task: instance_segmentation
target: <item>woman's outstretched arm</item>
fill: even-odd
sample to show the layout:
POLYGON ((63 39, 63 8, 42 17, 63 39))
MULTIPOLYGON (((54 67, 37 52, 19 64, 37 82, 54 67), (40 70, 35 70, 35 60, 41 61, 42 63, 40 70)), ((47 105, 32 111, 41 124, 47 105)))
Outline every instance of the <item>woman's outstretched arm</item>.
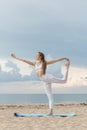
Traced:
POLYGON ((15 54, 11 54, 11 57, 15 59, 26 63, 33 66, 35 65, 35 63, 28 60, 22 59, 18 57, 17 58, 15 54))
POLYGON ((47 61, 47 65, 55 63, 60 61, 65 60, 69 61, 69 58, 63 57, 65 58, 61 58, 50 61, 47 61))

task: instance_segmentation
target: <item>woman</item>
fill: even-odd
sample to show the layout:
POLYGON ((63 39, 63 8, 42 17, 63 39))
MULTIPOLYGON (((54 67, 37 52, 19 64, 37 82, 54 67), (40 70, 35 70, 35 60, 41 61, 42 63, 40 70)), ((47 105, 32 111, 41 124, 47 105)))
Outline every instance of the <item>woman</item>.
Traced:
POLYGON ((50 61, 46 61, 45 58, 44 54, 42 52, 38 52, 36 56, 36 62, 34 62, 27 60, 16 57, 16 56, 15 54, 11 54, 12 57, 18 60, 26 63, 35 67, 35 70, 38 77, 45 82, 45 88, 49 101, 50 114, 48 115, 52 115, 53 113, 53 101, 52 90, 52 86, 51 88, 53 82, 54 83, 66 83, 67 81, 68 73, 70 62, 70 60, 69 59, 65 57, 63 58, 57 59, 50 61), (64 65, 66 66, 66 71, 65 78, 63 79, 56 78, 56 77, 50 74, 46 74, 46 70, 48 65, 61 61, 63 60, 65 60, 68 62, 64 65))

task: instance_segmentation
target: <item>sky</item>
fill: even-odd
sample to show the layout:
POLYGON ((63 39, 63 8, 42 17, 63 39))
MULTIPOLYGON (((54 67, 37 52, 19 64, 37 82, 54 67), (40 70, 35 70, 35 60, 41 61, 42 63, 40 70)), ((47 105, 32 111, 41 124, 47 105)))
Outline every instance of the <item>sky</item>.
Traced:
MULTIPOLYGON (((0 0, 0 81, 1 83, 19 81, 25 81, 36 80, 37 78, 34 71, 34 68, 26 64, 26 65, 17 61, 12 59, 10 55, 11 53, 15 53, 18 57, 24 58, 30 60, 35 60, 35 56, 38 51, 42 51, 46 55, 46 59, 49 60, 56 58, 65 57, 69 57, 71 60, 71 67, 69 77, 69 84, 66 85, 69 86, 87 86, 87 62, 86 58, 87 54, 87 15, 86 17, 87 11, 87 1, 85 0, 51 0, 14 0, 16 1, 8 0, 0 0), (79 85, 78 83, 79 80, 79 85)), ((55 75, 57 74, 57 69, 59 74, 60 72, 60 63, 57 63, 57 64, 48 68, 48 71, 55 75)))

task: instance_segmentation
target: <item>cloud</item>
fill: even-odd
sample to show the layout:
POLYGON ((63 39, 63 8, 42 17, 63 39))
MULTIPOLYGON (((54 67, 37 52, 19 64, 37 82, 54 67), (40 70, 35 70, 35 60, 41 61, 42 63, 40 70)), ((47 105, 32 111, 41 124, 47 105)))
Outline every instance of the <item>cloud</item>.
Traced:
MULTIPOLYGON (((10 60, 8 59, 7 61, 5 60, 0 61, 1 62, 0 65, 1 65, 0 70, 0 82, 9 82, 13 81, 11 82, 18 81, 40 81, 40 79, 36 76, 35 72, 34 67, 31 66, 21 62, 19 62, 15 60, 10 60)), ((62 86, 63 87, 72 87, 79 86, 77 87, 82 86, 87 86, 87 69, 85 68, 78 67, 72 66, 71 65, 69 72, 68 82, 65 84, 53 84, 53 86, 58 87, 62 86)), ((48 66, 47 71, 47 73, 50 73, 57 77, 62 78, 65 74, 65 70, 66 68, 64 67, 65 63, 65 61, 57 63, 56 63, 48 66)), ((46 58, 47 60, 51 60, 52 58, 49 54, 46 58)))
MULTIPOLYGON (((44 82, 40 81, 37 77, 35 73, 34 68, 31 68, 31 66, 27 66, 26 64, 22 65, 18 62, 13 62, 13 60, 5 60, 5 62, 3 61, 0 68, 0 93, 45 93, 44 86, 45 85, 44 82), (21 69, 28 70, 26 74, 24 70, 20 71, 21 69), (3 65, 3 69, 2 71, 2 67, 3 65), (4 66, 3 64, 4 62, 4 66), (21 65, 18 65, 19 64, 21 65)), ((71 66, 69 72, 68 82, 65 84, 52 84, 53 92, 54 93, 87 93, 87 69, 79 67, 71 66)), ((54 65, 49 65, 47 72, 53 74, 54 76, 62 78, 65 72, 65 68, 64 66, 65 62, 60 62, 62 63, 52 64, 54 65)), ((49 56, 45 59, 51 60, 52 58, 53 57, 49 56)))
POLYGON ((1 69, 2 71, 7 72, 11 71, 13 69, 11 67, 6 65, 7 64, 7 60, 5 59, 0 59, 0 63, 1 69))
MULTIPOLYGON (((33 59, 33 58, 37 51, 41 51, 45 53, 45 54, 50 54, 55 58, 59 57, 66 56, 70 57, 72 64, 69 74, 69 79, 67 84, 62 85, 54 84, 53 86, 57 87, 64 86, 70 88, 68 87, 79 86, 87 86, 87 63, 86 59, 87 51, 87 16, 86 18, 87 10, 87 1, 77 0, 71 0, 73 1, 68 0, 64 0, 60 1, 56 0, 55 1, 51 0, 43 0, 45 1, 37 0, 14 0, 16 1, 8 0, 9 1, 4 0, 0 2, 0 36, 0 49, 1 47, 0 54, 0 58, 10 58, 10 53, 14 52, 15 53, 19 56, 21 57, 25 56, 25 58, 33 59)), ((9 81, 9 82, 13 81, 40 80, 36 77, 34 69, 32 67, 17 61, 7 60, 9 59, 3 60, 4 59, 0 60, 0 66, 1 64, 0 73, 0 82, 4 82, 9 81)), ((50 65, 48 68, 47 73, 51 73, 56 76, 61 77, 62 77, 63 73, 65 72, 63 70, 61 74, 61 64, 63 66, 64 63, 60 63, 58 64, 50 65)), ((49 55, 46 57, 49 61, 53 58, 49 55)))
MULTIPOLYGON (((8 70, 10 71, 9 72, 5 71, 6 68, 7 70, 8 66, 5 65, 5 67, 3 72, 2 67, 0 67, 0 82, 7 82, 20 80, 21 76, 18 71, 20 70, 14 65, 15 66, 13 71, 13 69, 8 70)), ((13 67, 13 63, 11 63, 10 64, 12 64, 13 67)), ((9 61, 8 63, 9 64, 9 61)), ((10 68, 11 67, 9 67, 9 68, 10 68)), ((6 63, 6 64, 7 64, 7 63, 6 63)))
POLYGON ((18 62, 14 62, 10 60, 5 61, 7 60, 4 61, 6 62, 2 61, 1 60, 0 67, 0 82, 5 82, 18 81, 22 81, 33 80, 37 79, 37 78, 33 71, 31 67, 26 65, 27 64, 23 65, 25 64, 22 65, 22 64, 18 62), (4 62, 4 66, 3 64, 4 62), (8 69, 9 67, 9 71, 8 69))
MULTIPOLYGON (((12 61, 19 69, 19 73, 23 76, 28 75, 26 76, 31 76, 32 73, 34 68, 31 66, 23 62, 18 61, 16 60, 12 60, 12 61)), ((13 66, 13 68, 14 68, 14 67, 13 66)))
MULTIPOLYGON (((40 81, 41 82, 36 81, 38 82, 34 81, 26 81, 22 82, 10 82, 6 83, 4 82, 5 83, 0 83, 0 94, 8 94, 6 93, 11 94, 9 93, 13 94, 17 93, 15 94, 22 94, 26 93, 24 94, 34 93, 38 93, 42 94, 40 93, 45 93, 44 86, 45 88, 45 84, 44 83, 40 81)), ((57 86, 57 84, 55 85, 56 84, 52 85, 52 89, 53 93, 58 93, 62 94, 60 93, 68 94, 66 93, 73 94, 71 93, 82 94, 87 94, 87 87, 83 86, 79 87, 81 86, 71 86, 73 87, 68 86, 70 87, 66 86, 66 87, 59 85, 61 86, 57 86)))
POLYGON ((61 87, 59 86, 64 87, 77 87, 75 86, 79 87, 83 87, 81 86, 87 87, 87 69, 83 68, 73 67, 71 67, 69 73, 68 82, 65 84, 60 85, 62 84, 60 84, 56 85, 58 84, 53 85, 56 87, 61 87))
MULTIPOLYGON (((28 81, 33 80, 38 80, 40 79, 36 76, 34 67, 31 66, 27 64, 13 59, 14 60, 8 59, 1 59, 0 62, 0 67, 1 65, 0 71, 0 75, 1 79, 0 77, 0 82, 4 82, 19 81, 25 81, 30 80, 28 81)), ((60 66, 60 64, 53 64, 55 65, 50 65, 47 69, 47 73, 51 73, 50 72, 56 76, 56 75, 60 77, 62 76, 60 66)), ((49 54, 46 58, 47 60, 51 60, 52 58, 49 54)))
POLYGON ((44 84, 41 82, 36 81, 38 82, 35 81, 26 81, 22 82, 18 81, 20 82, 10 82, 6 83, 4 82, 5 83, 0 83, 0 95, 2 93, 6 94, 5 93, 11 94, 10 93, 12 94, 17 93, 23 93, 21 94, 25 93, 29 94, 30 93, 39 93, 43 92, 41 93, 45 92, 44 89, 44 84))

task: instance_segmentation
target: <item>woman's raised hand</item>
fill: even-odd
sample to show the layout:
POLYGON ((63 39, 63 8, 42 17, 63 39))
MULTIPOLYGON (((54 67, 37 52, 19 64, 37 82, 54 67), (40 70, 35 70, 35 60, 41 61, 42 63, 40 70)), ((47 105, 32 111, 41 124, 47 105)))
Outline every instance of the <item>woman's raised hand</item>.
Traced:
POLYGON ((70 59, 69 58, 65 58, 66 61, 70 61, 70 59))
POLYGON ((12 53, 11 56, 11 57, 16 58, 16 55, 12 53))

